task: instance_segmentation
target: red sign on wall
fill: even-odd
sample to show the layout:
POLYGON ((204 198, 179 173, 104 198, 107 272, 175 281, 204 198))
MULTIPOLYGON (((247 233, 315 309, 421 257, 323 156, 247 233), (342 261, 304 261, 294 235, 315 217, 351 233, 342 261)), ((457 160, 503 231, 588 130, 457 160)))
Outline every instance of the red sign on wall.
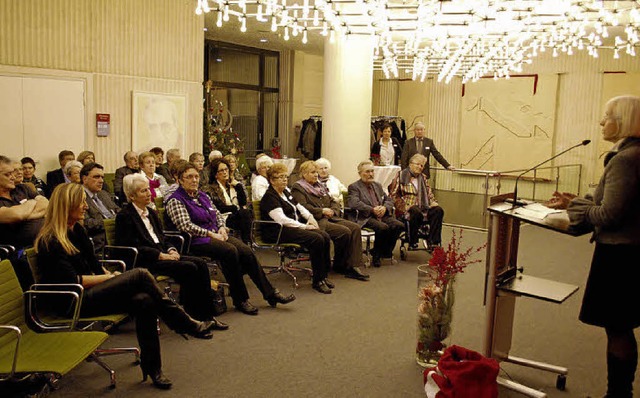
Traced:
POLYGON ((106 137, 109 135, 110 129, 110 114, 105 114, 97 113, 96 116, 97 131, 97 135, 100 137, 106 137))

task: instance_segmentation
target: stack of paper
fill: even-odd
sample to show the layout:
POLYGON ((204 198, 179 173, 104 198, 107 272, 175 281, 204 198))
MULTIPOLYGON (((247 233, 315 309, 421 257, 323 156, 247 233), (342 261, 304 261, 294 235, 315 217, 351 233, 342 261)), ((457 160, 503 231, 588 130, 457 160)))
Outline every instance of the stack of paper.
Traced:
POLYGON ((539 203, 534 203, 515 209, 514 213, 521 215, 525 217, 529 217, 539 219, 543 219, 549 215, 549 214, 560 213, 562 212, 562 210, 552 209, 545 206, 539 203))

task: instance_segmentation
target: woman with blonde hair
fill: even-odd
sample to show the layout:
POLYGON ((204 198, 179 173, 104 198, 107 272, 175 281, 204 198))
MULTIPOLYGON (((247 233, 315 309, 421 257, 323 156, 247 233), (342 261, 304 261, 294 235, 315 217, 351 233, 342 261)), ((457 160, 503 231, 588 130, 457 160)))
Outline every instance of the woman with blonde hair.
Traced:
POLYGON ((600 122, 603 139, 614 144, 604 159, 604 172, 593 194, 580 198, 573 194, 556 192, 546 206, 554 208, 566 208, 573 228, 594 230, 591 241, 596 242, 579 318, 584 323, 604 328, 607 336, 607 355, 608 385, 606 398, 631 398, 638 357, 638 350, 634 329, 640 327, 640 291, 637 286, 640 276, 638 257, 640 250, 640 96, 621 96, 613 98, 606 103, 604 117, 600 122))
POLYGON ((81 223, 87 208, 86 195, 81 184, 65 183, 57 186, 52 194, 45 218, 45 222, 35 241, 36 250, 43 283, 60 284, 79 283, 85 288, 80 312, 83 317, 97 316, 121 312, 130 313, 135 319, 137 337, 141 352, 141 367, 144 381, 149 375, 155 387, 166 389, 171 388, 172 382, 163 375, 161 368, 160 346, 156 326, 156 321, 158 316, 172 329, 181 334, 188 334, 197 338, 208 339, 212 337, 211 331, 215 325, 212 321, 202 322, 194 320, 178 305, 168 298, 159 287, 151 274, 146 269, 138 268, 122 273, 105 271, 99 264, 95 256, 90 239, 81 223))

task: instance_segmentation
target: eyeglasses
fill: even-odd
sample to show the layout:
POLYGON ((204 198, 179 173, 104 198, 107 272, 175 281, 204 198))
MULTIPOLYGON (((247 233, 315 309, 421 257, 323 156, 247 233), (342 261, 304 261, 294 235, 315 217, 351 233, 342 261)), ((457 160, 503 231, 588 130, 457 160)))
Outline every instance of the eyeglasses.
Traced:
POLYGON ((223 172, 227 172, 230 170, 227 168, 221 168, 216 172, 220 173, 223 172))
POLYGON ((278 176, 274 176, 273 179, 284 179, 284 180, 288 179, 289 176, 287 175, 282 175, 278 176))
POLYGON ((183 175, 183 177, 182 178, 186 180, 197 180, 201 177, 197 174, 194 174, 190 175, 183 175))
POLYGON ((421 168, 424 167, 424 164, 422 163, 411 162, 410 164, 411 164, 421 167, 421 168))

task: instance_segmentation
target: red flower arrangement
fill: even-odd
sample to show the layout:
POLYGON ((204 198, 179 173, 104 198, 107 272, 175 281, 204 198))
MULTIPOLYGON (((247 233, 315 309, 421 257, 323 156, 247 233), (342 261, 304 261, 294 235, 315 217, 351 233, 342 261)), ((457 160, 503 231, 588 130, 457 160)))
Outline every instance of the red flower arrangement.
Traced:
POLYGON ((457 236, 455 230, 446 250, 442 247, 438 246, 434 248, 432 255, 428 263, 429 267, 436 272, 436 285, 441 287, 445 285, 459 273, 463 273, 466 266, 483 261, 480 259, 470 260, 472 256, 482 250, 486 247, 486 243, 477 248, 470 247, 462 252, 461 248, 463 231, 460 229, 457 236))

